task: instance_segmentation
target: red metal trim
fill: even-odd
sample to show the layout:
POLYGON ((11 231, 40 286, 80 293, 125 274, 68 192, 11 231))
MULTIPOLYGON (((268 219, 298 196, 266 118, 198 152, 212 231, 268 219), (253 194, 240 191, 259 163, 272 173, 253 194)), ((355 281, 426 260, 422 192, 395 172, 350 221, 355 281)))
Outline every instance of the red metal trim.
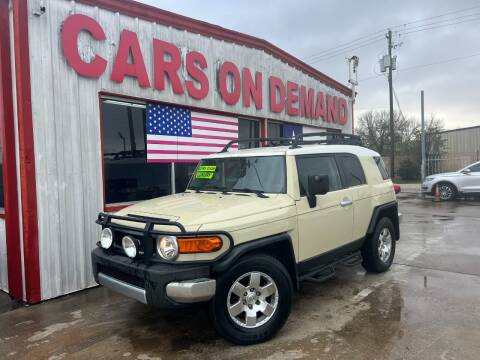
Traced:
POLYGON ((327 85, 337 90, 348 97, 351 97, 351 89, 326 75, 283 50, 262 39, 258 38, 201 21, 143 4, 130 0, 77 0, 77 2, 124 14, 128 16, 137 17, 149 21, 183 30, 226 41, 265 51, 267 53, 281 60, 327 85))
POLYGON ((127 207, 133 204, 123 204, 121 205, 105 205, 104 210, 106 212, 116 212, 122 210, 122 209, 127 207))
POLYGON ((3 174, 4 204, 5 208, 1 210, 0 218, 5 219, 7 258, 8 280, 9 293, 15 300, 21 300, 23 295, 21 253, 21 246, 19 220, 16 164, 14 111, 11 66, 10 35, 8 1, 0 0, 0 117, 1 137, 3 152, 3 174))
POLYGON ((34 143, 31 98, 28 26, 28 6, 26 0, 13 0, 13 20, 16 85, 18 123, 20 180, 22 211, 24 259, 26 299, 27 303, 38 303, 41 299, 39 256, 38 221, 37 211, 35 165, 34 143))

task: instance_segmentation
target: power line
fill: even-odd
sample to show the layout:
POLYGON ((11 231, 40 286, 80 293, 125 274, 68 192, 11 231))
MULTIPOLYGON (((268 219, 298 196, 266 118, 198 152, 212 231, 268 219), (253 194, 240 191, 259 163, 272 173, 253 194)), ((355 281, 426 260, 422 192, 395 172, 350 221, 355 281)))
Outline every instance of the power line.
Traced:
MULTIPOLYGON (((398 72, 402 72, 420 68, 447 63, 462 60, 473 57, 480 56, 480 53, 476 53, 465 56, 459 57, 444 60, 430 63, 416 65, 402 69, 395 70, 398 72)), ((365 78, 359 80, 359 82, 366 81, 380 77, 385 76, 382 74, 378 74, 380 75, 376 75, 365 78)))
MULTIPOLYGON (((384 28, 380 30, 360 37, 345 43, 340 44, 331 48, 320 51, 309 55, 303 58, 304 61, 309 62, 314 62, 319 61, 325 57, 329 58, 343 54, 348 51, 354 50, 364 46, 370 45, 374 39, 375 39, 389 28, 384 28), (359 40, 362 45, 358 44, 359 40)), ((391 27, 392 30, 401 27, 405 28, 401 30, 396 30, 396 32, 403 32, 399 35, 405 35, 409 33, 427 30, 431 30, 428 28, 416 31, 406 32, 404 31, 416 28, 424 27, 464 18, 474 16, 479 14, 462 15, 456 18, 452 18, 441 20, 435 23, 419 25, 413 27, 407 28, 408 25, 439 18, 480 8, 480 4, 472 7, 453 11, 438 15, 416 20, 391 27)), ((444 26, 448 26, 457 24, 456 22, 451 24, 444 24, 444 26)), ((473 18, 467 21, 474 21, 473 18)), ((434 26, 430 29, 434 29, 434 26)))
MULTIPOLYGON (((476 16, 480 15, 480 13, 477 12, 477 13, 460 16, 458 17, 445 19, 438 21, 426 24, 419 25, 411 27, 407 27, 403 29, 398 31, 398 32, 407 31, 411 30, 425 27, 433 25, 440 24, 447 22, 456 21, 454 20, 464 19, 469 17, 476 16)), ((448 24, 444 24, 447 26, 448 26, 448 24)))
POLYGON ((401 35, 400 36, 423 31, 439 28, 448 26, 455 25, 468 22, 475 21, 479 21, 480 19, 480 17, 472 19, 470 19, 456 22, 448 24, 441 25, 429 27, 427 28, 410 31, 405 32, 401 32, 397 35, 401 35))
POLYGON ((306 60, 313 57, 334 51, 335 51, 339 48, 342 48, 351 44, 354 43, 359 42, 357 41, 362 40, 373 37, 376 35, 378 36, 378 34, 383 34, 383 33, 385 29, 384 29, 377 31, 368 35, 363 36, 350 41, 342 44, 340 44, 334 47, 327 49, 321 51, 307 56, 302 59, 306 60))
POLYGON ((394 97, 400 114, 403 119, 404 121, 405 119, 405 117, 402 111, 397 95, 394 88, 392 88, 394 97))
POLYGON ((359 45, 351 47, 345 49, 341 49, 335 52, 322 56, 319 57, 309 61, 310 64, 316 63, 322 61, 341 55, 349 51, 355 50, 372 44, 384 40, 384 36, 383 35, 378 37, 377 38, 367 42, 359 44, 359 45))
POLYGON ((446 16, 471 10, 480 8, 480 4, 476 6, 472 7, 454 11, 426 18, 416 20, 406 23, 393 26, 392 29, 400 27, 404 27, 408 25, 416 23, 446 16))

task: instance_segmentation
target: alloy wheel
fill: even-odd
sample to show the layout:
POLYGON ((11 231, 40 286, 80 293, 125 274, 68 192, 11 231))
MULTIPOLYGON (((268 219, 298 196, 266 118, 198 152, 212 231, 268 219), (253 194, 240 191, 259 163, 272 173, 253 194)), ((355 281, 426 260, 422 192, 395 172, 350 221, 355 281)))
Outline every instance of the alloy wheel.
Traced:
POLYGON ((278 290, 277 286, 271 277, 262 272, 249 272, 237 278, 229 290, 227 298, 227 308, 231 319, 238 325, 245 328, 256 328, 268 322, 274 314, 277 308, 278 302, 278 290))
POLYGON ((385 263, 387 263, 387 262, 390 257, 390 256, 392 249, 392 237, 389 229, 384 227, 380 233, 379 238, 378 253, 381 261, 385 263))

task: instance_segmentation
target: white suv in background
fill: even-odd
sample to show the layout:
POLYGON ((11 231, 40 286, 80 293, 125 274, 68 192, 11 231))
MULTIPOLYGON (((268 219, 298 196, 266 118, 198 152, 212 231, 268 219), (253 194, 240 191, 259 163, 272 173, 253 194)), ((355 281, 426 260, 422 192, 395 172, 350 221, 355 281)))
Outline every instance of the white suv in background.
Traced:
POLYGON ((427 177, 421 187, 422 193, 433 195, 435 194, 436 187, 438 186, 440 199, 446 201, 455 199, 459 194, 480 195, 480 161, 479 161, 464 168, 456 172, 435 174, 427 177))

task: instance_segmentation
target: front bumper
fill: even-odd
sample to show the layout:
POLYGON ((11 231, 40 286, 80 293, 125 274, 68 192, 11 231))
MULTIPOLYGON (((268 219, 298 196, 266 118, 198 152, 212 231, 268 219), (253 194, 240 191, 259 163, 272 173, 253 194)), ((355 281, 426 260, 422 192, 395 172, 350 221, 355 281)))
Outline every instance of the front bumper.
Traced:
POLYGON ((423 182, 421 186, 421 191, 422 193, 431 194, 433 193, 434 183, 432 182, 423 182))
POLYGON ((210 279, 210 266, 206 264, 173 264, 157 262, 146 264, 131 259, 124 256, 108 253, 100 248, 92 250, 92 260, 93 272, 96 282, 117 292, 146 304, 166 308, 172 308, 184 304, 207 301, 215 295, 216 284, 214 279, 210 279))

